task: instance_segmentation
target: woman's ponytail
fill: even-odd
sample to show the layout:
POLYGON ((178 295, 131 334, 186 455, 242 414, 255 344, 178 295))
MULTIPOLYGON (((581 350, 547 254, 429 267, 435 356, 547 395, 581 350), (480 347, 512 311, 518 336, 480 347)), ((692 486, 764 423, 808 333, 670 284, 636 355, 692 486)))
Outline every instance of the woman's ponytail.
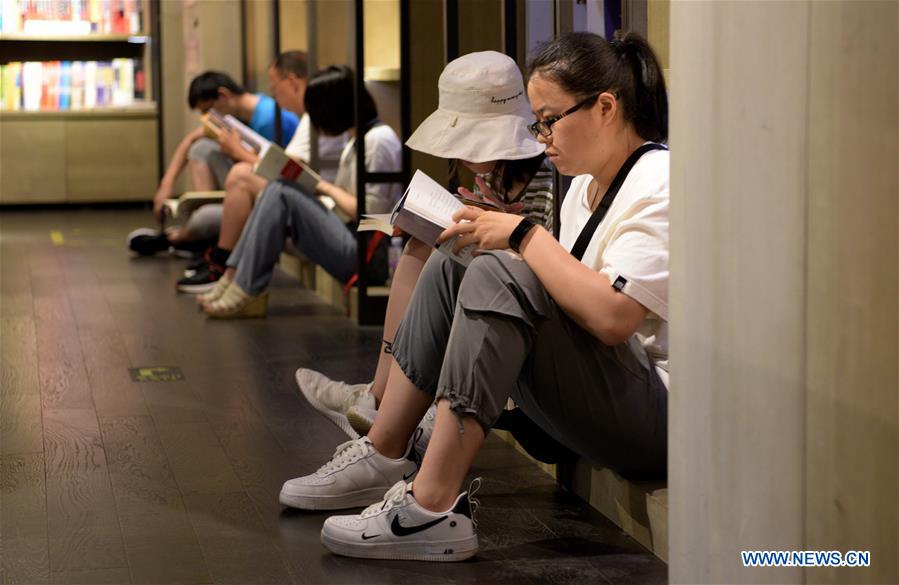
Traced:
POLYGON ((668 116, 667 95, 663 73, 656 56, 646 40, 635 33, 626 33, 622 39, 613 43, 631 68, 634 88, 633 99, 632 123, 640 136, 655 142, 663 142, 667 140, 668 116))

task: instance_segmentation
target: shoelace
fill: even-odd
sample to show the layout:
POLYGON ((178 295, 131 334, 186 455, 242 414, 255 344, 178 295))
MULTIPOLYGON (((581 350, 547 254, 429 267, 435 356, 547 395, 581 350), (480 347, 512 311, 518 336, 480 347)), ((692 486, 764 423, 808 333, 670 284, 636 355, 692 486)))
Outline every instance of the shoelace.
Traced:
POLYGON ((480 506, 479 500, 473 497, 479 490, 482 484, 482 480, 480 477, 476 477, 470 484, 467 496, 470 504, 472 516, 472 524, 476 529, 478 525, 477 518, 477 512, 480 506))
POLYGON ((368 450, 363 441, 358 439, 348 441, 338 445, 332 458, 317 470, 315 474, 324 475, 339 470, 356 461, 362 458, 367 454, 368 450))
POLYGON ((372 504, 363 510, 359 517, 366 518, 378 514, 384 511, 389 510, 396 505, 400 504, 405 498, 408 490, 408 486, 403 480, 395 484, 385 495, 382 501, 372 504))

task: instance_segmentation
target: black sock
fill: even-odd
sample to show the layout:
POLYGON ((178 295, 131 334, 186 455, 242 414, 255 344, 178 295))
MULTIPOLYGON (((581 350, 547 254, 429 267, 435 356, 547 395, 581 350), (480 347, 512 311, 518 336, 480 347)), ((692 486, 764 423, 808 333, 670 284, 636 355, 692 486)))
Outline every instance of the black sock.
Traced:
POLYGON ((231 253, 231 250, 222 248, 216 245, 211 251, 210 255, 210 259, 211 263, 215 264, 222 267, 226 266, 227 261, 231 253))

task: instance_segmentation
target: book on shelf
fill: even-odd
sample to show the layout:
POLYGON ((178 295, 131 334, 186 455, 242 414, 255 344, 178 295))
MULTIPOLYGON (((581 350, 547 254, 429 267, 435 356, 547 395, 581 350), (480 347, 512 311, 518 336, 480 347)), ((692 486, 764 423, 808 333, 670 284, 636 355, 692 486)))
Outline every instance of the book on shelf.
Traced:
POLYGON ((403 195, 390 214, 364 214, 359 223, 358 231, 380 231, 392 237, 395 227, 446 254, 459 263, 467 266, 472 260, 473 245, 468 246, 455 255, 452 250, 457 236, 437 246, 437 238, 446 229, 455 223, 451 217, 466 205, 462 201, 453 195, 421 170, 417 170, 403 195))
POLYGON ((268 142, 259 154, 259 158, 253 169, 256 174, 271 181, 281 179, 293 182, 300 185, 311 194, 315 193, 316 188, 322 177, 305 162, 291 158, 282 148, 273 142, 268 142))
POLYGON ((90 61, 55 61, 12 63, 0 65, 0 78, 3 84, 4 98, 0 104, 1 110, 64 111, 114 106, 126 107, 138 102, 144 91, 141 62, 137 60, 121 58, 106 62, 90 61))
POLYGON ((225 191, 199 191, 185 192, 179 197, 166 200, 163 207, 165 220, 170 220, 174 223, 186 223, 187 219, 192 212, 204 205, 211 203, 221 203, 224 199, 225 191))
POLYGON ((238 119, 231 115, 223 115, 213 109, 202 115, 201 120, 207 136, 211 138, 218 139, 223 132, 230 130, 236 131, 240 138, 242 146, 255 154, 259 154, 269 141, 244 124, 238 119))
POLYGON ((142 30, 141 0, 0 0, 0 33, 20 33, 39 36, 43 35, 86 36, 93 34, 137 34, 142 30))

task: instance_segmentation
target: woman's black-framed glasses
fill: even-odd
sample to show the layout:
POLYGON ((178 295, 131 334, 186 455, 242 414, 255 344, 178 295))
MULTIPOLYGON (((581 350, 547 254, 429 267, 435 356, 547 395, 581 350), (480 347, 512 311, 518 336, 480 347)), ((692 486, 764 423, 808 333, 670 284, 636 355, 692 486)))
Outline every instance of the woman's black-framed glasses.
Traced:
POLYGON ((590 102, 596 99, 601 94, 595 94, 586 98, 558 115, 549 117, 544 120, 535 122, 527 126, 528 129, 535 138, 541 135, 545 137, 551 136, 552 132, 552 126, 563 118, 577 111, 590 102))

